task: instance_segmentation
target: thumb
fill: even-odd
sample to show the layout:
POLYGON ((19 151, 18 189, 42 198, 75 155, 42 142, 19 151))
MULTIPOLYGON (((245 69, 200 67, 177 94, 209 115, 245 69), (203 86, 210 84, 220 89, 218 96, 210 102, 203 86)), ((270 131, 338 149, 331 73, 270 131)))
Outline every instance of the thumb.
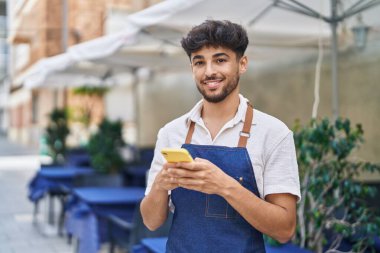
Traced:
POLYGON ((201 158, 197 157, 193 160, 196 162, 207 162, 208 160, 201 158))

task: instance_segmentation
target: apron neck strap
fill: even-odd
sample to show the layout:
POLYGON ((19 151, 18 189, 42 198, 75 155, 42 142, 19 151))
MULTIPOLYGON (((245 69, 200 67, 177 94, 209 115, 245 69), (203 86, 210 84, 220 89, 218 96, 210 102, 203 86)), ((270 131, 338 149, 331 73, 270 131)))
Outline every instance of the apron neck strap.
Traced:
POLYGON ((242 131, 240 132, 240 136, 238 144, 238 147, 246 147, 248 138, 250 137, 250 131, 253 119, 253 107, 248 101, 247 103, 247 108, 245 116, 245 119, 242 131))
MULTIPOLYGON (((253 107, 248 101, 247 103, 247 107, 244 124, 242 131, 240 132, 240 136, 238 144, 238 147, 246 147, 248 138, 250 137, 250 131, 252 123, 253 117, 253 107)), ((195 127, 195 122, 191 121, 190 124, 188 132, 186 137, 185 144, 190 144, 191 142, 195 127)))
POLYGON ((196 122, 192 121, 191 120, 190 125, 186 138, 185 144, 190 144, 191 142, 192 137, 195 127, 195 123, 196 122))

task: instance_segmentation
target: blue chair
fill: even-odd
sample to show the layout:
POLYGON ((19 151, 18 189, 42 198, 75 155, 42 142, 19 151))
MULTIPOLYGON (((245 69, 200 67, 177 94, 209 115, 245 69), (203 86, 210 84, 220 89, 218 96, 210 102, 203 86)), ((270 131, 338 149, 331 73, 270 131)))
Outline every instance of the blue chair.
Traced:
POLYGON ((150 165, 153 159, 154 155, 154 147, 143 147, 145 148, 140 148, 138 154, 139 152, 139 159, 141 163, 149 164, 150 165))
POLYGON ((169 233, 173 218, 173 214, 169 211, 168 217, 166 221, 161 227, 154 231, 150 231, 144 224, 139 208, 136 208, 132 221, 128 221, 121 218, 113 215, 109 216, 109 225, 110 247, 109 252, 114 253, 116 246, 127 251, 128 252, 132 252, 133 246, 139 244, 143 238, 150 238, 167 237, 169 233))
POLYGON ((127 186, 132 186, 145 187, 146 185, 146 175, 151 165, 153 159, 154 153, 154 148, 152 147, 146 147, 144 148, 140 148, 136 150, 135 158, 133 161, 126 164, 124 169, 123 170, 123 174, 125 179, 126 185, 127 186))
POLYGON ((90 167, 91 165, 90 155, 89 154, 85 148, 74 148, 69 150, 68 149, 66 156, 66 164, 67 166, 84 167, 90 167))

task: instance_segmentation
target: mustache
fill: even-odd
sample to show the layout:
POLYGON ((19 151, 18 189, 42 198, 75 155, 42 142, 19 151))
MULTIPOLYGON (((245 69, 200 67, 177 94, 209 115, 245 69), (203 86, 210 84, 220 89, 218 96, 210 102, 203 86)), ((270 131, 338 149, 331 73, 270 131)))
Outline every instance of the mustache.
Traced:
POLYGON ((213 75, 211 76, 207 76, 201 81, 210 81, 214 80, 223 79, 223 77, 218 77, 217 75, 213 75))

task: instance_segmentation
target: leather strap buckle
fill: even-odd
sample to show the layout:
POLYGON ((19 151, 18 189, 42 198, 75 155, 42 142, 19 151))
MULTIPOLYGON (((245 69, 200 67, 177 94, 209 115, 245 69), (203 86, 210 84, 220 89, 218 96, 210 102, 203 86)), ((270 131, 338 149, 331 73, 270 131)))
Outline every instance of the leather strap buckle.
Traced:
POLYGON ((242 136, 248 138, 250 137, 250 133, 245 132, 241 131, 240 132, 240 136, 242 136))

